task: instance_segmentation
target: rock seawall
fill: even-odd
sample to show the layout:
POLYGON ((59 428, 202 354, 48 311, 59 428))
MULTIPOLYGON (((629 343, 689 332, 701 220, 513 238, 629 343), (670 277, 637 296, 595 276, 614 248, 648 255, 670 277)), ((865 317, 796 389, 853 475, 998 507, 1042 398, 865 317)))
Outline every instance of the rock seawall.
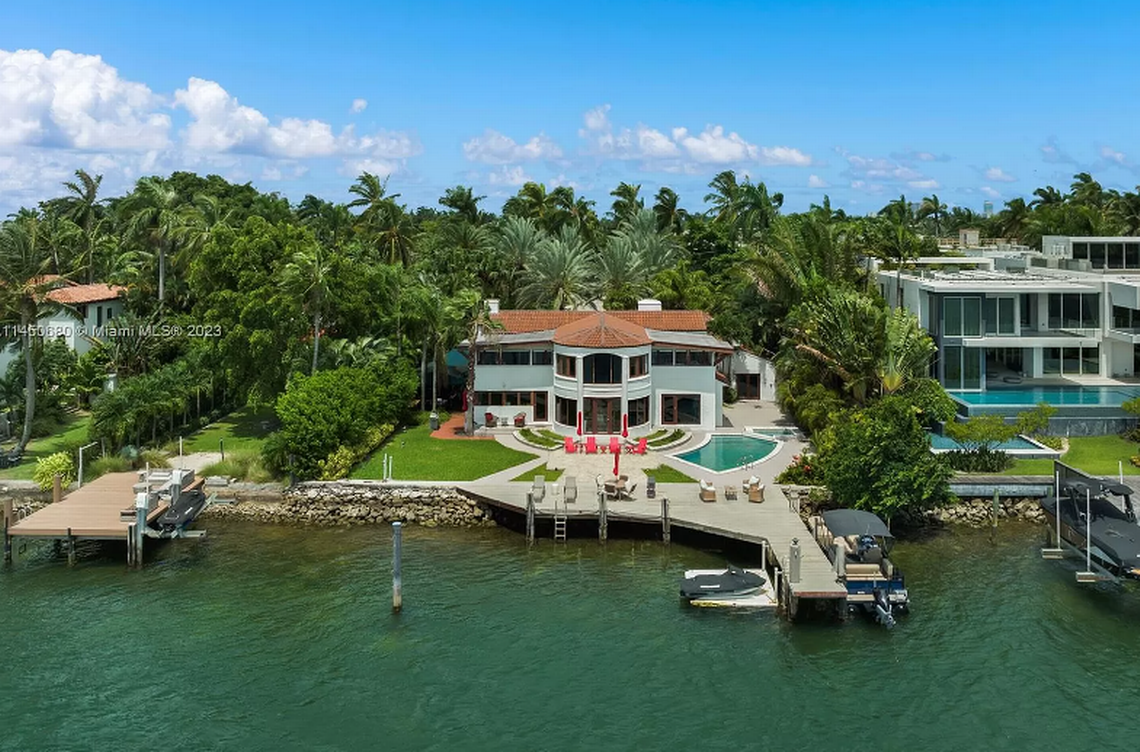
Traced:
MULTIPOLYGON (((955 503, 935 509, 924 511, 917 515, 909 515, 907 519, 898 521, 911 525, 959 524, 974 527, 987 527, 993 524, 993 503, 992 498, 959 498, 955 503)), ((825 487, 781 485, 783 492, 805 519, 817 508, 825 508, 831 496, 825 487)), ((1045 516, 1036 499, 1010 497, 999 500, 998 520, 1011 519, 1037 523, 1045 521, 1045 516)))
POLYGON ((276 492, 260 489, 255 493, 243 493, 242 489, 218 489, 219 499, 236 499, 231 503, 218 503, 211 506, 205 516, 209 518, 243 519, 264 522, 328 525, 357 525, 387 523, 398 521, 428 526, 473 526, 494 524, 488 507, 461 494, 455 487, 439 486, 397 486, 378 482, 347 481, 343 482, 309 482, 276 492))

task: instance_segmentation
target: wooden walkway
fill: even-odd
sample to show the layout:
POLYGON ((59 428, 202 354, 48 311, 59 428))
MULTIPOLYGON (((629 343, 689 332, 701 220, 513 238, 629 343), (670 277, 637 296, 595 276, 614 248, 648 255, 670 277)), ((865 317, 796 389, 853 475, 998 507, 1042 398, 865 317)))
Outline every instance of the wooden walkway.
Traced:
MULTIPOLYGON (((770 552, 786 574, 788 567, 789 548, 794 538, 798 540, 801 553, 800 580, 790 584, 792 597, 810 599, 841 599, 847 596, 846 587, 838 582, 832 565, 815 542, 798 513, 790 508, 786 498, 780 490, 770 486, 765 489, 765 503, 750 503, 742 493, 736 500, 726 500, 718 492, 718 501, 710 503, 699 501, 697 485, 661 483, 657 487, 657 499, 646 499, 641 492, 633 501, 606 501, 608 521, 627 521, 661 525, 661 497, 669 497, 670 526, 686 528, 759 545, 766 543, 770 552)), ((536 517, 550 519, 556 510, 571 519, 598 518, 600 513, 593 479, 579 479, 578 501, 572 504, 564 504, 560 494, 562 482, 547 483, 545 497, 536 503, 536 517)), ((461 492, 498 507, 525 514, 527 493, 532 485, 524 482, 496 483, 475 483, 460 485, 461 492)))
MULTIPOLYGON (((8 534, 14 537, 65 538, 69 534, 76 539, 126 540, 129 526, 135 521, 120 521, 121 510, 135 507, 133 487, 139 480, 136 472, 106 474, 68 494, 59 502, 48 505, 11 526, 8 534)), ((160 505, 148 515, 148 522, 165 512, 166 505, 160 505)))

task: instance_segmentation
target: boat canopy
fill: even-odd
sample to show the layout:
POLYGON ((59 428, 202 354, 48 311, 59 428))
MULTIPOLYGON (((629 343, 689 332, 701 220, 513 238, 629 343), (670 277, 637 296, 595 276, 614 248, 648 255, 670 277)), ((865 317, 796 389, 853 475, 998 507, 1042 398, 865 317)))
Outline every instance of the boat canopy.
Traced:
POLYGON ((881 519, 872 513, 860 510, 850 509, 839 509, 822 512, 822 517, 828 529, 834 536, 839 537, 869 535, 874 537, 889 538, 893 537, 886 525, 881 519))
POLYGON ((1102 486, 1104 490, 1111 494, 1119 496, 1129 496, 1134 493, 1133 489, 1129 486, 1115 481, 1108 480, 1103 482, 1102 486))

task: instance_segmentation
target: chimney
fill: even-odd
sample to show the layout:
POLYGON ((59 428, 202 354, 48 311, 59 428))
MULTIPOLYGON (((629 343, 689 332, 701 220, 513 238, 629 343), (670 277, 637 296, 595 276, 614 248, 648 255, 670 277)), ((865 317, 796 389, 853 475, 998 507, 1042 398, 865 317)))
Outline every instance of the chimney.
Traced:
POLYGON ((487 299, 486 301, 488 308, 490 314, 498 314, 500 309, 500 303, 499 299, 487 299))
POLYGON ((642 299, 638 301, 638 311, 662 311, 662 305, 660 301, 655 299, 642 299))

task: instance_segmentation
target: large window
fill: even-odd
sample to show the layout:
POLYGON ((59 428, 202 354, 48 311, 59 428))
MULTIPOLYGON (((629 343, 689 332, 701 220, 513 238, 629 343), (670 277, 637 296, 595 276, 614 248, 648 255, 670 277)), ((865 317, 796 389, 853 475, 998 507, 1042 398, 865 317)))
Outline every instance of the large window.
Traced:
POLYGON ((982 326, 981 297, 958 297, 954 296, 943 298, 943 336, 980 336, 982 332, 982 326))
POLYGON ((1043 348, 1043 374, 1048 375, 1099 375, 1099 346, 1085 348, 1075 347, 1056 348, 1043 348))
POLYGON ((647 375, 648 370, 648 356, 644 355, 634 356, 629 359, 629 378, 636 378, 647 375))
POLYGON ((476 392, 475 399, 475 404, 483 406, 512 407, 521 407, 532 406, 536 407, 535 420, 545 420, 547 392, 517 391, 489 391, 487 392, 476 392), (538 414, 538 409, 541 402, 542 418, 538 414))
POLYGON ((986 298, 983 302, 983 315, 986 334, 1010 335, 1015 334, 1015 298, 986 298))
POLYGON ((654 349, 652 352, 652 362, 654 366, 672 366, 674 363, 674 353, 670 350, 664 350, 654 349))
POLYGON ((553 352, 550 350, 536 350, 532 352, 531 361, 532 365, 553 365, 553 352))
POLYGON ((1119 306, 1113 306, 1113 328, 1120 330, 1130 330, 1140 328, 1140 310, 1119 306))
POLYGON ((498 365, 502 364, 502 355, 501 351, 495 350, 480 350, 478 356, 478 365, 498 365))
POLYGON ((502 352, 502 361, 503 365, 530 365, 530 351, 521 351, 510 350, 502 352))
POLYGON ((1048 324, 1050 329, 1060 329, 1064 328, 1073 329, 1094 329, 1099 327, 1099 295, 1095 293, 1088 294, 1072 293, 1053 293, 1048 296, 1048 324))
POLYGON ((957 346, 946 346, 943 353, 943 382, 946 389, 955 390, 976 390, 981 388, 982 374, 982 350, 978 348, 968 348, 957 346))
POLYGON ((584 383, 593 384, 609 384, 622 383, 622 359, 618 356, 606 353, 587 355, 583 359, 583 377, 584 383))
POLYGON ((701 420, 701 395, 663 395, 662 402, 661 424, 683 424, 688 425, 699 424, 701 420))
POLYGON ((556 361, 556 371, 558 375, 572 378, 576 376, 576 360, 575 356, 558 355, 556 361))
POLYGON ((637 426, 645 424, 649 422, 649 397, 645 397, 628 401, 628 424, 631 426, 637 426))
POLYGON ((555 397, 555 419, 557 423, 570 426, 576 426, 577 422, 578 402, 574 400, 561 397, 555 397))

